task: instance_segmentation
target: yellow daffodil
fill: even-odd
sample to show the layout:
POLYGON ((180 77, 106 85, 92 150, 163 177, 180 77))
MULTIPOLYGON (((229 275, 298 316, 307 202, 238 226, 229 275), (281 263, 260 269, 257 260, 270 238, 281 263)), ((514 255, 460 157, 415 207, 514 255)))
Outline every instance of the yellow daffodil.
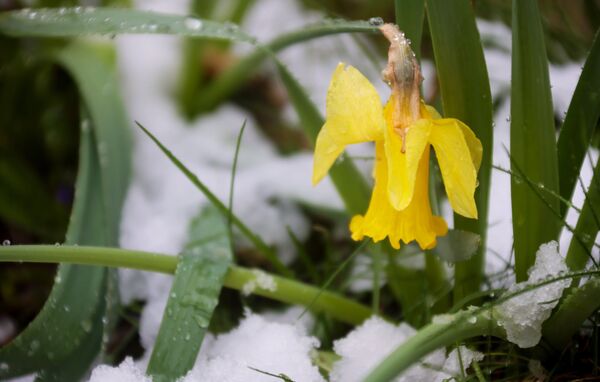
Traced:
POLYGON ((365 215, 357 215, 351 220, 350 227, 354 241, 369 236, 376 242, 388 237, 393 248, 399 248, 401 240, 406 243, 416 240, 423 250, 436 246, 436 237, 446 235, 448 227, 445 221, 440 217, 432 215, 428 193, 429 162, 430 148, 433 147, 438 161, 450 204, 456 213, 469 218, 478 218, 474 195, 482 152, 481 143, 465 124, 454 118, 443 118, 431 107, 424 104, 420 98, 419 86, 422 79, 418 65, 409 44, 397 27, 387 24, 380 28, 391 43, 387 68, 383 72, 384 80, 391 86, 392 94, 384 109, 374 86, 356 68, 339 64, 333 75, 327 96, 326 121, 317 138, 314 160, 313 184, 318 183, 326 174, 337 158, 348 144, 375 141, 374 187, 369 207, 365 215))

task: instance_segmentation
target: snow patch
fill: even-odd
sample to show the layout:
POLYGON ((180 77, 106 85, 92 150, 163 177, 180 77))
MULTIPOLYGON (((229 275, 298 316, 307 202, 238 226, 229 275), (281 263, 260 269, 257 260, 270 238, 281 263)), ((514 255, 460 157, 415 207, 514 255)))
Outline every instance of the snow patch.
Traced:
POLYGON ((253 269, 252 271, 254 278, 248 281, 243 285, 242 290, 243 295, 247 296, 253 293, 257 287, 261 289, 274 292, 277 288, 277 285, 273 277, 269 275, 263 271, 259 269, 253 269))
MULTIPOLYGON (((553 309, 558 303, 564 289, 568 287, 571 281, 570 279, 563 279, 523 293, 507 300, 496 309, 499 324, 506 329, 507 339, 522 348, 527 348, 535 346, 541 338, 541 328, 544 321, 549 318, 553 309)), ((555 240, 541 245, 536 254, 535 264, 530 268, 528 280, 514 285, 507 290, 504 295, 511 294, 537 284, 549 278, 557 276, 568 271, 564 257, 558 252, 558 244, 555 240)))

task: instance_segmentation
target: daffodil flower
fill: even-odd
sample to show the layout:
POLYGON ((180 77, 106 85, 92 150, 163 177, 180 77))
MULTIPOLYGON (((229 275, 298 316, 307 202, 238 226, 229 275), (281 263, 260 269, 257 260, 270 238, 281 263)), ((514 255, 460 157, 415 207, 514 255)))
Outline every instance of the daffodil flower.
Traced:
POLYGON ((434 148, 450 204, 456 213, 469 218, 478 218, 474 195, 482 152, 481 144, 469 127, 457 119, 440 117, 435 109, 424 104, 420 97, 419 86, 422 79, 419 69, 409 44, 397 27, 386 24, 381 30, 391 42, 388 66, 383 73, 384 80, 392 87, 392 95, 384 108, 374 87, 357 69, 340 63, 334 72, 327 95, 326 121, 317 138, 314 158, 313 185, 321 180, 348 144, 375 141, 374 188, 368 209, 364 215, 353 216, 350 226, 353 240, 360 240, 366 235, 376 242, 388 237, 393 248, 399 248, 401 240, 406 243, 416 240, 422 249, 430 249, 436 245, 436 237, 446 235, 448 227, 441 217, 433 216, 429 201, 428 184, 430 147, 434 148))

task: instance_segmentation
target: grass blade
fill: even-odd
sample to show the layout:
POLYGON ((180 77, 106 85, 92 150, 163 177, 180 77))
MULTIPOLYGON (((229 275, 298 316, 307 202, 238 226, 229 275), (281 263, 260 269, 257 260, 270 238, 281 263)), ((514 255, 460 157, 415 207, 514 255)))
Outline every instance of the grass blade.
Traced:
POLYGON ((590 280, 580 287, 569 289, 570 294, 566 295, 554 314, 544 323, 543 330, 544 337, 551 346, 558 352, 562 350, 568 343, 573 335, 579 331, 584 321, 590 317, 600 306, 600 278, 595 277, 590 280))
MULTIPOLYGON (((74 341, 93 344, 95 351, 92 357, 99 351, 101 337, 85 332, 98 328, 97 321, 91 318, 101 318, 103 311, 102 299, 94 298, 95 294, 104 289, 106 274, 104 268, 79 265, 61 265, 56 274, 55 283, 47 302, 34 321, 12 342, 0 350, 0 362, 9 366, 0 370, 0 379, 10 378, 24 374, 35 372, 48 376, 55 373, 54 365, 65 361, 81 351, 79 346, 73 345, 74 341), (81 299, 86 299, 89 304, 80 304, 81 299)), ((101 204, 99 178, 92 175, 98 170, 98 161, 91 132, 82 130, 79 173, 77 181, 76 196, 67 237, 67 244, 105 244, 101 204)), ((77 371, 82 374, 91 361, 82 356, 81 365, 84 370, 75 370, 70 366, 68 371, 77 371)), ((70 381, 78 378, 65 378, 70 381)))
MULTIPOLYGON (((577 178, 597 123, 600 118, 600 64, 600 29, 596 34, 581 74, 562 127, 557 145, 560 188, 560 195, 567 200, 571 199, 577 178)), ((561 205, 562 215, 566 214, 567 206, 561 205)))
MULTIPOLYGON (((351 159, 344 153, 342 159, 336 162, 332 167, 329 174, 346 207, 346 210, 351 214, 361 214, 365 212, 368 206, 370 195, 370 189, 364 178, 358 171, 351 159)), ((323 118, 304 90, 298 82, 282 63, 275 59, 276 64, 281 78, 286 88, 291 101, 300 119, 300 124, 314 145, 318 134, 324 123, 323 118)))
MULTIPOLYGON (((536 0, 513 0, 512 49, 511 134, 511 167, 515 172, 515 164, 521 171, 521 176, 552 191, 558 192, 558 173, 554 123, 548 71, 548 66, 541 20, 536 0)), ((560 227, 559 222, 552 212, 524 182, 518 182, 512 177, 511 182, 512 208, 516 277, 518 282, 527 279, 527 271, 535 262, 535 254, 540 245, 556 238, 560 227)), ((559 201, 554 198, 545 198, 546 203, 559 212, 559 201)))
POLYGON ((243 32, 235 25, 178 15, 174 15, 130 9, 79 7, 67 8, 28 9, 6 12, 0 15, 0 32, 10 36, 23 37, 79 37, 83 35, 103 35, 112 36, 120 34, 173 34, 181 36, 233 41, 254 42, 253 38, 243 32))
POLYGON ((223 203, 205 184, 201 182, 199 178, 194 174, 169 150, 153 135, 144 127, 140 123, 136 122, 143 131, 161 150, 171 161, 205 196, 225 217, 230 217, 231 221, 256 247, 274 267, 277 271, 284 275, 290 276, 291 272, 279 259, 271 248, 257 235, 253 232, 234 214, 223 203))
POLYGON ((231 247, 227 227, 223 218, 214 207, 210 206, 191 222, 188 243, 181 254, 167 305, 163 314, 160 328, 147 370, 147 374, 152 376, 154 381, 173 381, 183 376, 193 367, 214 310, 218 302, 226 273, 232 261, 231 247))
POLYGON ((567 253, 566 262, 570 270, 575 271, 584 269, 590 258, 597 234, 600 229, 598 222, 598 213, 600 210, 600 162, 596 164, 593 177, 590 184, 585 201, 578 219, 567 253))
POLYGON ((257 47, 254 51, 242 59, 234 66, 221 74, 211 85, 204 89, 198 101, 197 110, 201 111, 206 110, 210 110, 224 100, 240 87, 249 76, 259 68, 261 63, 271 55, 295 44, 317 38, 334 34, 347 33, 351 33, 378 32, 377 26, 364 21, 324 20, 324 21, 311 25, 306 26, 296 31, 281 35, 262 46, 257 47))
POLYGON ((446 117, 458 118, 469 126, 480 140, 483 147, 483 157, 478 176, 479 184, 475 194, 479 218, 478 220, 467 219, 454 214, 454 228, 475 233, 481 237, 481 245, 477 254, 467 261, 456 264, 454 300, 458 301, 467 295, 478 290, 482 281, 483 267, 485 260, 486 237, 493 137, 492 124, 492 103, 488 75, 473 11, 468 0, 427 0, 426 4, 437 69, 441 90, 444 113, 446 117))

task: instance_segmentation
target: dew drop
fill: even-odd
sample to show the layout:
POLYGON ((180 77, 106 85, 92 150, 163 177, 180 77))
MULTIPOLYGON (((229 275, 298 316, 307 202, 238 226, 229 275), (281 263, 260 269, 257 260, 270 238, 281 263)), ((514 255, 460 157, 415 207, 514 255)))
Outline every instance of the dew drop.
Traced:
POLYGON ((373 17, 368 20, 369 24, 373 26, 380 26, 384 24, 384 22, 382 18, 380 17, 373 17))
POLYGON ((191 18, 186 18, 184 22, 185 27, 189 30, 199 30, 202 28, 203 24, 201 20, 193 18, 189 17, 191 18))
POLYGON ((87 333, 91 332, 92 326, 92 324, 90 320, 84 320, 81 324, 82 329, 87 333))

